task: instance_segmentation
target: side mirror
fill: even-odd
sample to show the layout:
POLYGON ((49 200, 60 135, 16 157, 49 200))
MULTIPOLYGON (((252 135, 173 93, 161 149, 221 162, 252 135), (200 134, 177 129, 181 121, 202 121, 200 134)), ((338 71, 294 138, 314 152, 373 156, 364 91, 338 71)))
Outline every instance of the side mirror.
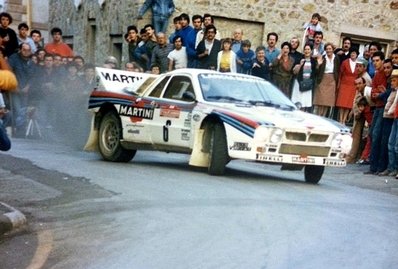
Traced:
POLYGON ((194 93, 193 93, 189 91, 185 91, 182 96, 183 100, 186 101, 190 102, 195 101, 195 97, 194 93))

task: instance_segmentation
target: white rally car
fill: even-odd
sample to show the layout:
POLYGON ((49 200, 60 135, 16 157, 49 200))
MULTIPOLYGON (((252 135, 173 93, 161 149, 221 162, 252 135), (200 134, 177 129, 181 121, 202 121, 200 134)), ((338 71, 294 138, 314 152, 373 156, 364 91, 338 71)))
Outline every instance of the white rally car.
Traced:
POLYGON ((273 85, 262 79, 246 75, 194 69, 182 69, 156 76, 148 74, 128 72, 101 68, 97 68, 97 77, 98 87, 91 93, 88 109, 94 113, 90 135, 86 145, 86 150, 99 150, 104 160, 118 162, 128 162, 133 158, 137 150, 143 149, 190 154, 189 165, 206 167, 211 175, 222 175, 228 162, 234 159, 268 163, 281 164, 282 168, 298 170, 304 168, 305 182, 318 183, 322 176, 325 166, 341 167, 346 165, 345 156, 350 150, 352 141, 349 129, 334 121, 301 111, 273 85))

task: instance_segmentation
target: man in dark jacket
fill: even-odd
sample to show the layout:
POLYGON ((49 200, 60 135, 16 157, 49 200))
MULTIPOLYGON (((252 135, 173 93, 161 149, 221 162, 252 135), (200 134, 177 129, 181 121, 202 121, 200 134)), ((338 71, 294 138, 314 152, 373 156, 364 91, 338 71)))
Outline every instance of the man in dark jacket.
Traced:
POLYGON ((217 59, 218 53, 221 49, 221 41, 215 38, 217 31, 215 25, 207 25, 205 31, 205 38, 198 44, 197 49, 197 55, 199 59, 199 68, 204 69, 208 69, 215 70, 217 66, 217 59))

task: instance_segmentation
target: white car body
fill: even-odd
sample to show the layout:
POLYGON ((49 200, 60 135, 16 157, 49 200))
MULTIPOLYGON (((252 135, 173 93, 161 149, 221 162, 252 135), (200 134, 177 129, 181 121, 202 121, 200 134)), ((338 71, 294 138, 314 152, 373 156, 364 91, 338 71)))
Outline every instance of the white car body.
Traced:
POLYGON ((184 153, 190 154, 190 165, 208 167, 210 174, 223 174, 225 165, 232 159, 281 164, 286 168, 299 168, 306 167, 305 174, 306 181, 316 183, 320 180, 325 166, 341 167, 346 165, 345 156, 350 150, 352 141, 349 129, 335 121, 300 111, 281 92, 268 82, 251 76, 195 69, 181 69, 157 76, 101 68, 97 68, 97 80, 99 84, 90 97, 89 108, 94 114, 90 136, 85 149, 98 149, 106 161, 128 161, 133 158, 136 150, 145 149, 184 153), (119 132, 115 133, 113 122, 117 122, 119 132), (108 121, 104 121, 105 114, 113 114, 108 121), (217 144, 224 144, 225 139, 225 146, 213 146, 217 144), (256 96, 255 101, 248 99, 256 96), (215 161, 219 156, 222 161, 215 161), (124 157, 117 156, 120 152, 124 157))

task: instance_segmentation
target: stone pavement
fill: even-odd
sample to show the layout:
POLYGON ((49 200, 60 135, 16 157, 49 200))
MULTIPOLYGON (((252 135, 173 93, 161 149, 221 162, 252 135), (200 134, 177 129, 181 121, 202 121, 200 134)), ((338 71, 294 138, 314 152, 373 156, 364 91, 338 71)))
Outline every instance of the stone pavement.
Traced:
POLYGON ((23 207, 32 202, 53 197, 60 194, 59 193, 48 187, 24 176, 13 173, 0 167, 0 235, 24 227, 27 223, 25 215, 15 207, 23 207))

